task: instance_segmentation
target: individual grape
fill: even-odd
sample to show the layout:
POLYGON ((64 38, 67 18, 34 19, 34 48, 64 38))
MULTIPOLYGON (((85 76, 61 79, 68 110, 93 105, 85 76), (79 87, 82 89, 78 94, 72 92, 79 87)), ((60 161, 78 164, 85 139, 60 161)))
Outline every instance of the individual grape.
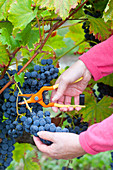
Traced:
POLYGON ((18 71, 20 71, 21 70, 23 66, 19 65, 18 67, 18 71))
POLYGON ((38 111, 37 115, 39 118, 43 118, 43 111, 38 111))
POLYGON ((45 124, 44 128, 45 128, 46 131, 49 131, 50 129, 50 124, 45 124))
POLYGON ((37 73, 38 72, 35 71, 31 72, 31 76, 32 78, 36 78, 37 77, 37 73))
POLYGON ((45 119, 46 123, 50 124, 51 122, 51 118, 48 116, 46 116, 45 119))
POLYGON ((40 118, 39 120, 40 126, 44 126, 46 123, 47 122, 43 119, 45 118, 40 118))
POLYGON ((40 66, 39 65, 35 65, 34 68, 35 71, 39 71, 40 70, 40 66))
POLYGON ((56 127, 54 123, 51 123, 50 126, 50 132, 55 132, 56 131, 56 127))
POLYGON ((8 92, 6 93, 4 93, 4 97, 5 99, 9 99, 10 95, 8 92))
POLYGON ((41 62, 42 65, 45 65, 46 64, 46 60, 44 59, 42 59, 41 62))
POLYGON ((44 116, 47 117, 45 116, 50 116, 50 112, 49 111, 45 111, 44 116))
POLYGON ((33 123, 34 125, 39 126, 40 124, 39 120, 35 120, 33 123))
POLYGON ((46 61, 48 65, 50 65, 54 62, 53 61, 52 59, 47 59, 47 61, 46 61))
POLYGON ((59 69, 57 68, 53 69, 55 70, 55 73, 59 73, 59 69))
POLYGON ((60 127, 56 127, 56 132, 62 132, 62 128, 60 127))
POLYGON ((54 68, 51 68, 50 70, 50 74, 53 74, 55 72, 54 68))
POLYGON ((30 72, 26 72, 25 75, 28 79, 29 78, 31 77, 31 73, 30 72))
POLYGON ((9 101, 13 102, 17 101, 16 100, 15 96, 10 96, 9 101))

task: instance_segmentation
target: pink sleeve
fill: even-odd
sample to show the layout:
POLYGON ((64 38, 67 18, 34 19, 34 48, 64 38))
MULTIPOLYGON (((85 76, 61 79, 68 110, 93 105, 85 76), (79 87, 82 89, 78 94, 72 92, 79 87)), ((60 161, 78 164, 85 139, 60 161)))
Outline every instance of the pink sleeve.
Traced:
MULTIPOLYGON (((103 121, 99 123, 93 125, 89 127, 87 131, 81 133, 79 137, 79 140, 81 145, 86 152, 92 154, 92 155, 96 154, 100 152, 108 151, 109 150, 113 150, 113 113, 112 115, 103 121)), ((89 70, 92 74, 94 78, 94 80, 97 80, 109 74, 113 73, 113 37, 112 35, 109 39, 97 45, 92 48, 86 53, 82 55, 79 59, 81 59, 85 64, 89 70)))
POLYGON ((113 150, 113 113, 112 115, 101 122, 93 125, 89 127, 87 131, 83 132, 79 135, 79 140, 82 147, 87 153, 94 155, 100 152, 108 151, 109 150, 113 150))
POLYGON ((113 73, 113 34, 110 38, 101 43, 97 45, 96 45, 90 49, 87 53, 85 53, 81 56, 78 58, 84 62, 88 69, 91 73, 93 76, 95 81, 96 81, 104 76, 105 76, 109 74, 113 73))

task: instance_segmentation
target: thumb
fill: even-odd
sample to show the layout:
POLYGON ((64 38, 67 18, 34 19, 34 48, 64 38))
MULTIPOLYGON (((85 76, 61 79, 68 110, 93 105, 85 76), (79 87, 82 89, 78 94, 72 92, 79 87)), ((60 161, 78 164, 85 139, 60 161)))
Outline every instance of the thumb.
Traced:
POLYGON ((59 84, 58 88, 55 94, 52 99, 52 101, 54 101, 60 99, 63 95, 68 85, 69 84, 63 81, 62 80, 59 84))
POLYGON ((55 142, 55 133, 51 132, 43 131, 41 131, 37 133, 38 136, 43 139, 48 140, 52 142, 55 142))

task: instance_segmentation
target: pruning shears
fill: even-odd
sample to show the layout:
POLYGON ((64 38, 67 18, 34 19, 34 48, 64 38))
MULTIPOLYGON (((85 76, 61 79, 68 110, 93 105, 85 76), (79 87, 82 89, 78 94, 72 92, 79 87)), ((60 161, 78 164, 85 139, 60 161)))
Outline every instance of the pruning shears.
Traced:
MULTIPOLYGON (((30 97, 27 101, 26 99, 27 103, 38 103, 44 107, 46 108, 49 107, 54 107, 52 106, 57 107, 61 107, 59 108, 64 107, 74 107, 72 108, 81 107, 85 107, 85 105, 65 105, 52 102, 50 102, 50 103, 46 105, 43 100, 43 95, 41 94, 45 91, 53 90, 58 88, 59 84, 56 84, 52 86, 43 86, 37 93, 33 94, 19 94, 19 96, 24 97, 30 97)), ((80 78, 73 83, 76 83, 83 79, 83 77, 80 78)), ((24 100, 23 102, 19 102, 20 106, 21 105, 25 104, 24 100)))

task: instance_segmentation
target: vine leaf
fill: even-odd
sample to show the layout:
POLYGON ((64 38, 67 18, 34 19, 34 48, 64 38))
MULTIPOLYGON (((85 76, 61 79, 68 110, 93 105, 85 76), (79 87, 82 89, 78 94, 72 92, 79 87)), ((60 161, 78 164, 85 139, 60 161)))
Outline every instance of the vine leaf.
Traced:
MULTIPOLYGON (((79 24, 78 24, 74 26, 70 26, 69 31, 65 36, 66 38, 70 38, 76 43, 77 41, 77 43, 81 42, 81 39, 82 41, 85 37, 84 36, 84 30, 82 28, 82 23, 81 23, 79 24)), ((85 50, 85 49, 89 49, 90 48, 89 43, 85 42, 83 42, 83 43, 79 45, 79 49, 78 50, 77 49, 78 53, 82 54, 85 50)))
POLYGON ((30 144, 22 144, 16 143, 15 146, 15 150, 13 152, 13 158, 16 162, 20 162, 20 161, 28 150, 31 151, 33 151, 33 149, 30 144))
POLYGON ((64 37, 57 34, 58 35, 53 36, 55 37, 50 37, 47 42, 43 48, 43 50, 48 51, 52 51, 58 49, 62 49, 62 47, 66 47, 65 48, 67 47, 63 39, 64 37))
POLYGON ((9 9, 11 4, 14 0, 3 0, 1 1, 0 2, 0 20, 5 19, 7 18, 8 12, 9 9))
POLYGON ((13 26, 11 22, 3 22, 5 21, 2 22, 1 20, 0 25, 0 29, 5 28, 6 28, 8 33, 11 34, 13 29, 13 26))
POLYGON ((83 43, 79 45, 79 48, 77 52, 78 54, 82 54, 87 50, 91 48, 89 44, 90 43, 84 42, 83 43))
POLYGON ((24 28, 26 29, 22 30, 22 32, 17 34, 16 39, 19 39, 21 41, 22 45, 25 45, 23 46, 28 45, 29 50, 30 49, 33 49, 34 47, 34 45, 37 41, 38 43, 40 38, 39 33, 39 29, 37 28, 36 27, 34 31, 31 27, 31 24, 29 24, 24 28))
POLYGON ((38 10, 34 10, 34 12, 31 7, 31 2, 33 1, 29 0, 21 0, 23 1, 18 0, 13 3, 11 5, 9 12, 9 18, 8 16, 9 21, 11 21, 14 26, 14 28, 17 28, 24 29, 27 25, 29 23, 35 18, 37 11, 38 10))
POLYGON ((83 114, 84 121, 87 121, 91 123, 92 124, 94 124, 96 120, 97 123, 103 120, 108 117, 112 114, 113 110, 112 108, 110 108, 111 103, 112 105, 113 99, 110 97, 105 96, 101 101, 97 103, 91 95, 90 94, 87 98, 86 96, 86 108, 82 109, 81 114, 83 114))
POLYGON ((5 65, 3 64, 7 65, 9 61, 9 56, 7 52, 6 48, 0 41, 0 64, 5 65))
POLYGON ((84 30, 82 28, 82 24, 76 24, 78 25, 70 26, 69 28, 69 32, 64 36, 67 38, 69 38, 70 37, 73 41, 78 43, 81 42, 82 39, 84 39, 84 30))
POLYGON ((108 0, 98 0, 100 1, 96 1, 94 4, 94 8, 98 11, 102 11, 103 12, 106 7, 106 6, 108 2, 108 0))
POLYGON ((103 18, 96 18, 89 16, 88 15, 88 19, 90 22, 90 29, 89 27, 90 33, 94 33, 92 34, 96 35, 96 38, 102 41, 108 38, 109 38, 109 37, 111 33, 109 30, 110 30, 111 22, 109 22, 105 23, 103 18))
POLYGON ((37 3, 38 6, 39 4, 41 8, 44 8, 45 7, 50 10, 55 10, 55 13, 59 14, 60 17, 64 19, 69 15, 69 12, 71 8, 74 8, 79 4, 77 3, 82 1, 80 0, 38 0, 37 3))
POLYGON ((44 11, 40 14, 42 17, 51 16, 51 13, 47 10, 44 11))
POLYGON ((33 159, 34 155, 36 157, 34 154, 34 152, 31 153, 29 150, 25 156, 24 169, 25 170, 31 170, 32 169, 41 170, 40 166, 38 161, 34 161, 33 159))
POLYGON ((19 41, 17 41, 17 40, 12 37, 14 36, 11 36, 6 28, 2 28, 1 30, 0 28, 0 33, 1 33, 0 37, 0 41, 1 41, 3 45, 8 45, 10 47, 9 50, 15 49, 18 45, 19 47, 19 41))
POLYGON ((108 3, 104 12, 104 15, 103 16, 105 21, 112 20, 113 20, 113 0, 109 0, 109 3, 108 3))
POLYGON ((23 86, 24 80, 24 73, 20 73, 20 75, 17 75, 15 72, 14 76, 14 80, 18 83, 19 81, 22 87, 23 86))
POLYGON ((105 84, 109 84, 107 85, 113 86, 113 73, 111 74, 106 76, 98 80, 97 82, 103 82, 105 84))

